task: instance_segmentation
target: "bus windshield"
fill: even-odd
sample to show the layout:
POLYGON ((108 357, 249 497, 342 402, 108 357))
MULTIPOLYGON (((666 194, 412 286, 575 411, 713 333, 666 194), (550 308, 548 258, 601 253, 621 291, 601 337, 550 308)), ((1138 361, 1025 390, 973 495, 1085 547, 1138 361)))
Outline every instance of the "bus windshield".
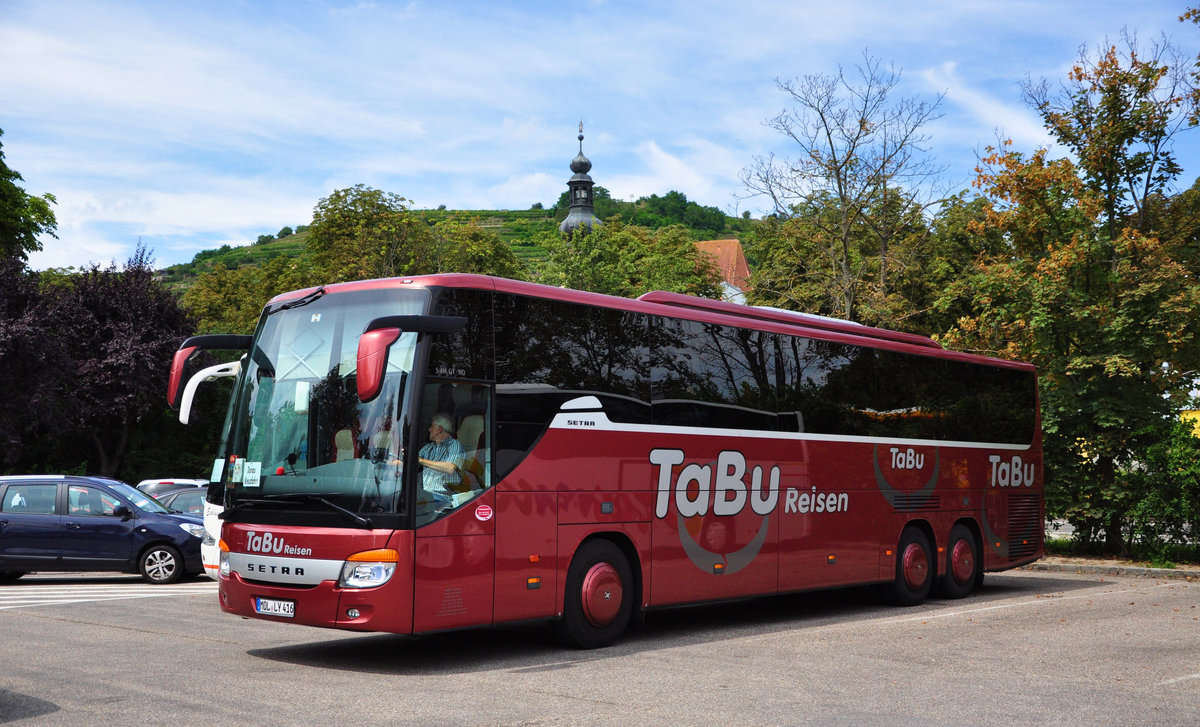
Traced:
POLYGON ((356 359, 359 337, 370 320, 385 315, 414 315, 423 313, 429 301, 426 291, 392 289, 323 294, 322 290, 303 298, 266 308, 237 386, 231 417, 224 481, 228 485, 227 504, 236 507, 304 509, 325 512, 345 520, 347 526, 368 526, 364 515, 401 512, 403 505, 400 453, 402 432, 407 432, 409 389, 418 334, 406 331, 391 347, 380 393, 366 404, 359 399, 356 387, 356 359))

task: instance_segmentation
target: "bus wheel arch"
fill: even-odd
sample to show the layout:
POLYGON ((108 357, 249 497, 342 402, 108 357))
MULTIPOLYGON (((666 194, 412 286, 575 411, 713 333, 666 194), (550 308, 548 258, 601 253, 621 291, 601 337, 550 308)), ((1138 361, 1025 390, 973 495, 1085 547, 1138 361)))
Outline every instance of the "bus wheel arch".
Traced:
POLYGON ((936 580, 937 564, 934 554, 933 540, 926 524, 911 521, 904 528, 900 535, 895 553, 896 558, 893 582, 885 586, 884 594, 888 601, 896 605, 913 606, 922 603, 928 596, 936 580))
POLYGON ((562 617, 555 623, 559 637, 567 645, 587 649, 606 646, 614 642, 624 633, 636 609, 640 579, 635 576, 638 566, 636 557, 631 557, 632 545, 627 543, 622 547, 621 540, 600 536, 593 536, 582 542, 573 555, 565 580, 562 617))
POLYGON ((939 580, 938 589, 940 595, 947 598, 962 598, 971 594, 981 583, 983 574, 982 541, 978 526, 972 521, 967 520, 956 523, 952 528, 947 542, 945 562, 945 575, 939 580))

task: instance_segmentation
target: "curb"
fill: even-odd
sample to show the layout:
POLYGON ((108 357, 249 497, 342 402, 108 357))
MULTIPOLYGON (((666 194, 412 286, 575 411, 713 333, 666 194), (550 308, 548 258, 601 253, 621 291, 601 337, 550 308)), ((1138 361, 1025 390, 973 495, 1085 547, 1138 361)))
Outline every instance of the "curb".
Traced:
POLYGON ((1127 565, 1095 564, 1084 562, 1040 562, 1040 561, 1018 568, 1022 570, 1100 575, 1178 579, 1190 581, 1200 581, 1200 569, 1188 568, 1155 568, 1127 565))

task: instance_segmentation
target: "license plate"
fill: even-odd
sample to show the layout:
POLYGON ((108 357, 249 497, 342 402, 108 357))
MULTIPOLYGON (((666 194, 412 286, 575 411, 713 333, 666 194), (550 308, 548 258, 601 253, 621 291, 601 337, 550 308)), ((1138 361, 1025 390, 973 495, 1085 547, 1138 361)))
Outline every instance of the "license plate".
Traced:
POLYGON ((294 618, 295 605, 294 601, 264 598, 255 598, 255 610, 257 614, 276 616, 290 618, 294 618))

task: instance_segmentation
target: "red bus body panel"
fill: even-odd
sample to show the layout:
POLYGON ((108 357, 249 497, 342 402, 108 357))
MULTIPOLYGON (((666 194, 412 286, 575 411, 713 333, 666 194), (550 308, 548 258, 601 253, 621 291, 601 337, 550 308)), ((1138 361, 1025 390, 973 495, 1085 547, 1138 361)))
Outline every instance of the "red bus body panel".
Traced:
MULTIPOLYGON (((494 487, 452 513, 413 532, 226 524, 222 534, 232 553, 248 556, 247 533, 267 531, 311 552, 305 558, 336 561, 360 551, 388 547, 401 553, 397 570, 389 583, 374 589, 337 588, 336 578, 305 588, 266 585, 236 574, 220 579, 222 609, 244 616, 344 629, 416 633, 552 617, 562 614, 563 588, 574 552, 589 537, 611 538, 629 555, 641 607, 652 607, 894 580, 897 544, 906 526, 917 526, 929 534, 939 576, 946 573, 946 546, 952 527, 963 523, 978 535, 985 571, 1002 570, 1033 561, 1042 555, 1043 479, 1040 432, 1028 446, 943 443, 781 432, 689 431, 681 427, 611 425, 601 411, 584 414, 559 414, 528 455, 494 487), (255 614, 255 597, 296 600, 293 619, 255 614), (360 612, 354 620, 345 615, 350 607, 360 612)), ((1028 365, 943 351, 908 334, 872 337, 872 329, 827 324, 811 330, 783 315, 751 323, 718 305, 682 311, 671 294, 635 301, 471 275, 441 275, 326 286, 329 291, 403 285, 477 288, 802 335, 883 349, 1032 370, 1028 365)), ((275 301, 301 297, 308 290, 277 297, 275 301)))
POLYGON ((387 583, 375 589, 338 588, 336 577, 305 586, 291 586, 267 583, 234 573, 219 576, 220 603, 222 610, 240 615, 314 626, 331 627, 363 631, 412 633, 414 540, 412 531, 362 530, 226 523, 222 529, 222 539, 232 552, 252 559, 255 555, 247 544, 250 537, 270 533, 273 541, 282 542, 304 554, 290 559, 294 568, 321 561, 343 561, 354 553, 384 548, 395 549, 400 555, 396 571, 387 583), (295 615, 291 618, 261 615, 255 612, 254 602, 258 597, 296 602, 295 615), (356 607, 360 612, 359 617, 352 619, 346 616, 346 610, 356 607))

